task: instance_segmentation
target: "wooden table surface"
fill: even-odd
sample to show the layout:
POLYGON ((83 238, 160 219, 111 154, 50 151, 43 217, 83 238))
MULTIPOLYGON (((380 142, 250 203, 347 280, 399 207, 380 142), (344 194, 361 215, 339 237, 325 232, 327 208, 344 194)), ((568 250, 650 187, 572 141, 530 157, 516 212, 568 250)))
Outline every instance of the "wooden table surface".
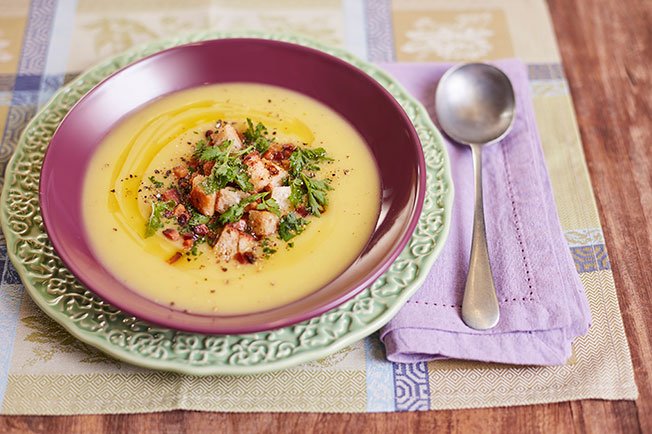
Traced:
POLYGON ((57 432, 104 433, 152 431, 171 432, 409 432, 554 432, 652 433, 652 336, 647 323, 652 317, 652 156, 652 0, 548 0, 549 5, 574 102, 583 143, 604 230, 640 394, 637 402, 588 400, 553 404, 505 408, 377 414, 235 414, 176 411, 156 414, 37 417, 0 416, 0 432, 57 432))

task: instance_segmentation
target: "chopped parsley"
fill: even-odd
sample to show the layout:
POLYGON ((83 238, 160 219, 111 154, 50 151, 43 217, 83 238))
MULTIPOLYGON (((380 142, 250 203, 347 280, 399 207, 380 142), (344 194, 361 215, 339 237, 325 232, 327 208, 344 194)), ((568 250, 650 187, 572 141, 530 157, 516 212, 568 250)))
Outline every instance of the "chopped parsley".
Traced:
POLYGON ((282 218, 280 222, 279 227, 278 234, 281 239, 286 242, 293 238, 302 233, 309 222, 301 217, 297 217, 295 213, 290 213, 282 218))
POLYGON ((291 194, 290 192, 289 199, 290 203, 296 208, 303 204, 305 193, 302 180, 300 178, 296 178, 290 182, 291 194))
POLYGON ((269 194, 269 192, 263 192, 261 193, 254 194, 243 199, 237 204, 233 205, 222 214, 218 217, 218 222, 224 224, 230 223, 234 223, 241 219, 244 214, 245 207, 249 204, 255 202, 260 199, 269 194))
POLYGON ((150 182, 154 185, 155 188, 159 188, 163 187, 164 183, 160 181, 156 180, 156 179, 153 175, 148 178, 150 182))
POLYGON ((212 161, 216 163, 224 162, 226 159, 227 161, 230 156, 229 148, 231 143, 230 139, 225 141, 219 145, 208 145, 206 141, 203 139, 198 141, 196 145, 194 154, 197 159, 202 162, 208 162, 212 161))
POLYGON ((312 214, 319 217, 328 204, 327 192, 332 189, 329 184, 328 179, 322 180, 311 178, 302 173, 290 183, 291 193, 289 197, 290 202, 296 207, 300 205, 305 204, 307 210, 312 214))
POLYGON ((208 146, 206 140, 202 139, 196 143, 195 147, 194 156, 198 159, 204 161, 209 161, 207 160, 202 160, 202 157, 207 150, 212 147, 208 146))
POLYGON ((296 148, 289 158, 290 168, 290 173, 293 178, 290 182, 291 192, 289 198, 290 201, 295 208, 299 206, 304 205, 309 212, 316 216, 320 216, 325 210, 328 203, 327 196, 327 192, 332 189, 329 184, 329 180, 321 180, 314 178, 314 172, 320 170, 319 163, 333 160, 327 156, 324 148, 306 149, 308 148, 296 148))
POLYGON ((280 217, 281 213, 280 207, 279 206, 275 199, 272 198, 266 199, 263 197, 261 199, 261 203, 257 205, 256 209, 259 210, 266 210, 271 212, 279 217, 280 217))
POLYGON ((230 157, 219 164, 216 163, 207 179, 203 182, 202 186, 207 193, 211 193, 225 187, 230 184, 234 184, 240 189, 246 192, 253 190, 253 186, 244 166, 244 164, 236 157, 230 157))
POLYGON ((297 176, 305 170, 312 171, 320 170, 318 163, 326 161, 332 161, 332 159, 326 156, 325 148, 318 148, 312 149, 304 148, 306 149, 296 148, 290 157, 290 170, 293 176, 297 176))
POLYGON ((220 146, 206 146, 201 152, 199 156, 199 160, 205 162, 213 161, 218 162, 225 159, 229 158, 228 145, 230 145, 230 141, 226 141, 220 146), (224 146, 225 143, 228 146, 224 146))
POLYGON ((210 217, 204 215, 200 213, 192 211, 192 216, 188 222, 189 226, 197 226, 202 224, 206 224, 210 221, 210 217))
POLYGON ((201 140, 196 144, 195 155, 201 162, 213 162, 214 165, 209 176, 203 181, 202 186, 205 191, 209 194, 232 184, 247 192, 252 190, 253 186, 242 162, 240 156, 250 151, 251 147, 234 153, 229 150, 232 141, 228 140, 217 146, 208 146, 204 140, 201 140))
POLYGON ((146 238, 154 235, 158 230, 163 228, 163 224, 162 219, 164 217, 164 213, 170 211, 174 206, 174 201, 163 202, 165 201, 156 201, 151 203, 151 211, 149 219, 146 227, 145 236, 146 238))
POLYGON ((266 136, 267 132, 267 128, 263 124, 259 122, 254 126, 251 119, 247 118, 247 123, 248 127, 243 134, 244 138, 246 144, 252 146, 261 154, 265 153, 269 148, 270 144, 270 140, 266 136))
POLYGON ((277 249, 273 248, 277 245, 276 244, 271 242, 269 238, 264 238, 261 243, 263 255, 267 258, 269 257, 273 254, 277 252, 277 249))

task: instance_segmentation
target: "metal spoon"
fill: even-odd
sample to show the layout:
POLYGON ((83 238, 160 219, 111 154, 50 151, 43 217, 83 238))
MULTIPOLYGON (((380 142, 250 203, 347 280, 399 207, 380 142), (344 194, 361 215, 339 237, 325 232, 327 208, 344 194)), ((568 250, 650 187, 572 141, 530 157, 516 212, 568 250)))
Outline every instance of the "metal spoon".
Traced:
POLYGON ((490 329, 497 324, 500 316, 498 302, 488 255, 483 207, 482 180, 482 146, 497 142, 507 135, 513 124, 515 105, 515 98, 512 86, 507 76, 497 68, 486 64, 472 63, 457 66, 447 71, 438 84, 435 100, 437 118, 443 131, 454 140, 470 146, 472 151, 475 182, 475 205, 472 244, 469 267, 462 306, 462 319, 469 327, 480 330, 490 329))

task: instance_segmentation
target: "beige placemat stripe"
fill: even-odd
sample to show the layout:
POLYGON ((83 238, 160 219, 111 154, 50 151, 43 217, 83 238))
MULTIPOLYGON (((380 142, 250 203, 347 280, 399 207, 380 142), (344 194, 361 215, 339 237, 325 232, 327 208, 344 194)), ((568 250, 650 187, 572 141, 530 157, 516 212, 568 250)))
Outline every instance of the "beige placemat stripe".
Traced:
POLYGON ((286 412, 294 411, 317 412, 365 412, 365 375, 363 371, 355 370, 324 371, 314 370, 288 370, 279 373, 241 377, 192 377, 158 372, 131 374, 39 375, 14 375, 10 378, 3 414, 61 414, 130 413, 180 409, 234 411, 263 411, 286 412), (43 399, 44 390, 48 399, 43 399))

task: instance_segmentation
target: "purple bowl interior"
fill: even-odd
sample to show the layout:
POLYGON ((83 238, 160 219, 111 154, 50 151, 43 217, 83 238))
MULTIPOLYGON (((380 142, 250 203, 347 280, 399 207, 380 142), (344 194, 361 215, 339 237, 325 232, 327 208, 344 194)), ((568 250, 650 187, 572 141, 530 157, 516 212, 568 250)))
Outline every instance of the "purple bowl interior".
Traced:
POLYGON ((281 327, 311 318, 341 304, 368 286, 385 271, 407 243, 417 222, 423 202, 425 183, 425 165, 420 143, 413 126, 400 106, 381 85, 358 69, 340 59, 310 48, 283 42, 257 39, 221 39, 201 42, 169 49, 141 60, 113 74, 84 96, 67 115, 53 136, 43 164, 40 189, 41 209, 48 234, 59 256, 82 283, 107 302, 139 318, 171 328, 202 333, 245 333, 281 327), (202 85, 228 82, 253 82, 279 86, 305 94, 329 106, 350 122, 362 136, 373 154, 381 176, 381 209, 376 228, 365 249, 348 269, 324 287, 295 302, 268 311, 230 316, 208 316, 181 312, 153 302, 122 284, 103 267, 92 250, 83 228, 82 207, 82 179, 93 153, 102 140, 123 117, 165 94, 202 85))

